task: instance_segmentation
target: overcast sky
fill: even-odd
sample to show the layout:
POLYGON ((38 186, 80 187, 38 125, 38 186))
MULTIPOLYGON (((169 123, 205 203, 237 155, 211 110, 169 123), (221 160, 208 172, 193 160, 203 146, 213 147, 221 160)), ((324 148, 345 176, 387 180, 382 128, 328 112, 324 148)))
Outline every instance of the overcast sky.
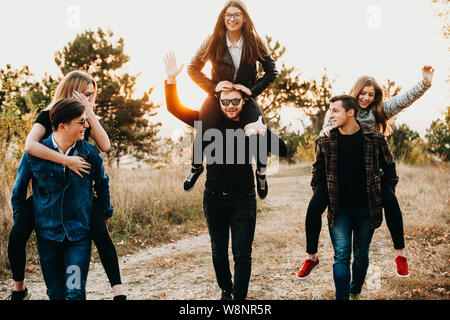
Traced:
MULTIPOLYGON (((426 64, 434 65, 436 70, 432 88, 417 102, 398 116, 398 123, 405 123, 423 135, 432 120, 442 117, 441 113, 449 103, 448 85, 449 63, 448 42, 441 33, 442 20, 438 18, 430 0, 298 0, 247 0, 246 3, 257 30, 262 37, 269 35, 288 49, 283 62, 300 70, 305 79, 319 78, 325 66, 330 76, 337 78, 333 93, 338 94, 349 90, 356 78, 363 74, 373 75, 381 84, 388 78, 407 89, 421 79, 421 67, 426 64)), ((87 1, 82 0, 62 1, 45 0, 35 1, 17 0, 0 2, 0 30, 2 44, 0 48, 0 69, 9 63, 17 69, 27 64, 38 79, 46 72, 56 76, 59 72, 54 61, 54 53, 75 38, 76 34, 88 29, 111 29, 117 37, 125 38, 125 51, 132 58, 126 66, 126 71, 140 74, 137 85, 139 95, 151 86, 155 87, 153 98, 157 103, 164 103, 163 82, 165 75, 162 59, 165 53, 170 50, 175 52, 180 63, 187 64, 201 43, 211 32, 225 1, 221 0, 110 1, 103 0, 87 1)), ((193 107, 200 106, 206 94, 188 78, 185 68, 179 79, 179 89, 182 102, 193 107)), ((162 135, 170 135, 185 125, 169 115, 163 104, 157 118, 164 123, 162 135)), ((293 128, 299 128, 298 113, 285 109, 282 120, 285 124, 292 123, 293 128)))

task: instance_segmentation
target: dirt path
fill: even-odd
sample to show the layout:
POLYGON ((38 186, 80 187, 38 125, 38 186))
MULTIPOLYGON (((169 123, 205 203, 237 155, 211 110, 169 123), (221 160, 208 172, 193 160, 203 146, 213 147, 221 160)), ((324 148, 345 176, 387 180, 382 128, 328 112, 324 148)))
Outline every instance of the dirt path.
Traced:
MULTIPOLYGON (((307 205, 312 193, 309 186, 310 176, 306 174, 300 174, 295 174, 269 177, 269 194, 258 217, 253 252, 253 267, 248 299, 334 299, 334 285, 332 277, 333 253, 324 214, 320 246, 320 264, 309 279, 301 281, 295 277, 305 256, 304 220, 307 205)), ((129 299, 217 299, 220 295, 212 265, 209 236, 206 232, 197 236, 190 236, 179 241, 144 250, 138 253, 121 257, 120 262, 123 284, 129 299)), ((362 297, 372 299, 383 286, 383 282, 394 277, 393 252, 388 234, 385 226, 376 232, 371 250, 371 264, 362 297)), ((103 269, 100 263, 93 263, 88 276, 87 299, 112 299, 112 292, 103 269)), ((45 288, 40 271, 29 276, 27 284, 33 299, 47 299, 45 288)), ((4 299, 8 296, 11 283, 7 282, 0 286, 0 299, 4 299)))

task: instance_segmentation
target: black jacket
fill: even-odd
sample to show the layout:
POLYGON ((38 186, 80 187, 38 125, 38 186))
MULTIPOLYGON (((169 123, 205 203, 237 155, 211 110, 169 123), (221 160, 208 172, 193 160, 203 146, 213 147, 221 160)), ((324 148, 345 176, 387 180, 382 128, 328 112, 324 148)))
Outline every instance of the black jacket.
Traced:
POLYGON ((210 95, 214 95, 217 84, 222 81, 229 81, 233 83, 242 84, 251 90, 254 99, 265 90, 276 78, 278 74, 276 69, 275 62, 270 55, 258 60, 261 64, 265 73, 261 78, 257 79, 257 68, 256 64, 252 65, 241 62, 240 67, 234 80, 235 68, 230 52, 227 47, 220 62, 212 62, 212 79, 208 78, 202 71, 203 68, 207 61, 203 60, 202 58, 207 48, 208 40, 206 40, 192 59, 188 67, 187 71, 192 80, 210 95))
MULTIPOLYGON (((266 161, 266 157, 269 153, 283 157, 287 155, 287 148, 285 143, 279 136, 267 129, 266 135, 262 139, 266 139, 264 144, 257 143, 256 148, 250 148, 250 143, 256 143, 256 139, 251 142, 249 137, 245 137, 245 148, 246 156, 243 164, 238 164, 237 159, 239 145, 232 134, 233 156, 235 161, 231 164, 226 163, 228 149, 226 140, 231 138, 226 133, 226 129, 241 130, 245 127, 243 123, 225 119, 222 123, 220 128, 223 139, 213 141, 215 145, 214 152, 222 147, 222 164, 215 163, 207 165, 206 188, 216 191, 225 192, 230 192, 254 190, 254 177, 252 169, 252 159, 266 161)), ((167 110, 177 118, 190 126, 194 126, 194 121, 199 121, 199 111, 185 106, 179 101, 176 84, 168 84, 165 81, 165 93, 167 110)))

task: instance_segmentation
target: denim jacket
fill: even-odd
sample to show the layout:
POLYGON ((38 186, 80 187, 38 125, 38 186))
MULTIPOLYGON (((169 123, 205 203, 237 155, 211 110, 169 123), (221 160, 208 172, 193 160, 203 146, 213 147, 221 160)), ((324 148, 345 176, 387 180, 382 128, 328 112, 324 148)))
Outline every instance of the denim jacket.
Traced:
MULTIPOLYGON (((30 179, 32 179, 33 205, 35 220, 35 229, 37 236, 49 240, 62 242, 66 236, 70 241, 77 241, 89 236, 94 190, 99 201, 104 207, 105 218, 111 218, 113 211, 110 201, 109 178, 103 167, 103 160, 97 148, 83 140, 75 144, 73 155, 85 158, 90 163, 91 167, 89 174, 84 174, 83 179, 68 169, 64 170, 62 165, 35 157, 25 152, 19 165, 11 200, 13 211, 15 215, 26 201, 27 189, 30 179)), ((52 134, 40 142, 54 151, 55 149, 52 140, 52 134)))

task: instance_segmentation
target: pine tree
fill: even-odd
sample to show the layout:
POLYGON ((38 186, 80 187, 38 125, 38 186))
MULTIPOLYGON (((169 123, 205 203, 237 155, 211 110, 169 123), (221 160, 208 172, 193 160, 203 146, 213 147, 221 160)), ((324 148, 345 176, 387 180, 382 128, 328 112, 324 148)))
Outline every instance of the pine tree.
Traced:
POLYGON ((64 75, 73 70, 83 70, 87 72, 96 80, 98 89, 96 104, 96 113, 102 118, 101 122, 109 136, 112 146, 111 155, 118 165, 122 156, 126 154, 135 156, 139 160, 156 151, 157 134, 161 123, 151 123, 148 119, 156 114, 160 106, 150 101, 150 96, 154 88, 150 88, 140 99, 133 98, 137 76, 124 72, 119 71, 131 58, 124 53, 124 42, 122 38, 114 42, 114 35, 112 31, 105 32, 100 28, 95 32, 88 30, 76 36, 76 38, 55 55, 55 61, 64 75))

